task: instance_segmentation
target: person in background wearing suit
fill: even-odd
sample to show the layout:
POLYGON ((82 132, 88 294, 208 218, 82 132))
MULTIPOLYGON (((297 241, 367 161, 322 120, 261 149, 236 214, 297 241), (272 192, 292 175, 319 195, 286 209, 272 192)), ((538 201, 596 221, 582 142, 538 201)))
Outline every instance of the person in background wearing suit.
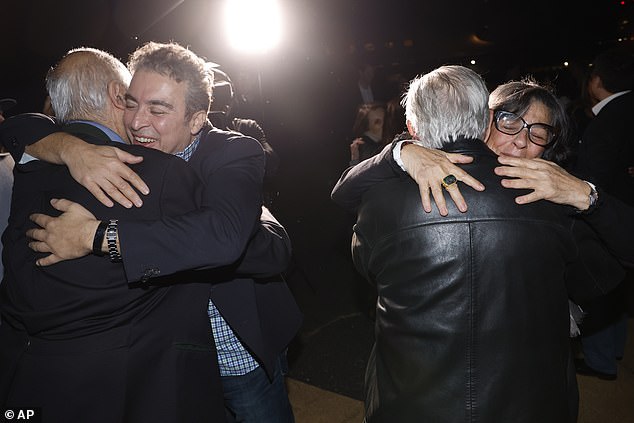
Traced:
POLYGON ((373 88, 375 76, 375 68, 372 64, 366 63, 362 63, 357 70, 357 102, 359 105, 379 101, 379 99, 373 88))
MULTIPOLYGON (((202 209, 170 221, 157 221, 141 223, 118 221, 118 237, 121 256, 129 278, 149 279, 156 275, 217 264, 217 255, 244 263, 248 256, 241 260, 244 248, 236 248, 234 236, 247 242, 252 231, 245 231, 258 216, 251 211, 261 206, 261 184, 263 172, 262 150, 256 140, 207 126, 200 132, 191 132, 177 127, 186 110, 208 112, 209 95, 203 108, 190 99, 200 96, 201 82, 209 77, 204 61, 188 50, 177 44, 148 43, 133 53, 129 64, 133 77, 126 99, 125 124, 128 137, 133 143, 183 156, 196 171, 205 184, 202 209), (258 160, 249 167, 240 167, 234 162, 244 154, 258 160), (216 217, 228 217, 233 224, 220 227, 214 224, 216 217)), ((301 315, 284 281, 280 279, 255 280, 228 267, 226 283, 214 283, 210 295, 209 314, 217 347, 228 418, 240 421, 279 422, 294 421, 281 373, 283 352, 301 324, 301 315)), ((48 251, 65 251, 51 256, 51 261, 89 253, 90 237, 63 239, 70 227, 94 226, 96 220, 75 204, 65 203, 60 210, 69 212, 54 222, 40 215, 47 232, 33 234, 43 242, 36 247, 48 251)), ((268 266, 266 262, 247 263, 260 271, 268 266)), ((89 155, 83 154, 82 162, 90 161, 89 155)), ((96 153, 95 162, 99 162, 100 153, 96 153)), ((72 170, 75 164, 67 163, 72 170)), ((113 174, 98 169, 103 174, 113 174)), ((248 274, 258 276, 257 271, 248 274)))
MULTIPOLYGON (((594 59, 588 84, 588 93, 596 103, 591 110, 595 116, 588 124, 580 141, 575 169, 575 173, 601 187, 605 192, 630 205, 634 205, 634 179, 628 174, 628 169, 634 161, 634 145, 632 138, 631 122, 634 118, 634 94, 631 90, 634 86, 634 49, 619 47, 600 54, 594 59)), ((617 362, 623 355, 627 336, 626 301, 627 282, 634 279, 634 272, 629 275, 618 289, 607 295, 585 305, 584 309, 587 313, 582 329, 581 341, 584 358, 577 361, 577 370, 579 374, 597 377, 606 380, 614 380, 617 376, 617 362)))
MULTIPOLYGON (((14 161, 7 151, 0 145, 0 198, 3 202, 0 206, 0 236, 8 224, 7 223, 9 214, 13 181, 13 173, 14 161)), ((16 101, 13 99, 6 98, 4 99, 0 99, 0 123, 4 122, 4 112, 15 105, 16 101)), ((4 268, 2 262, 2 245, 0 242, 0 284, 4 273, 4 268)))
POLYGON ((264 130, 256 120, 239 117, 235 116, 235 103, 236 105, 235 93, 232 81, 228 74, 227 74, 216 67, 210 66, 214 76, 214 80, 212 109, 209 115, 210 121, 213 126, 217 128, 229 131, 235 131, 258 140, 264 149, 266 160, 263 188, 264 204, 269 208, 273 205, 273 201, 277 194, 274 179, 280 165, 280 158, 267 140, 264 130))
MULTIPOLYGON (((3 144, 10 149, 18 164, 9 225, 4 235, 6 276, 0 288, 0 309, 3 315, 0 330, 0 404, 4 408, 39 407, 43 421, 139 422, 152 421, 224 421, 224 409, 215 351, 206 314, 209 284, 183 283, 191 280, 181 275, 161 279, 160 284, 127 284, 124 266, 114 250, 102 257, 104 241, 114 239, 111 224, 100 224, 90 248, 98 253, 49 267, 34 267, 35 260, 44 256, 31 250, 26 232, 36 227, 29 219, 30 214, 40 212, 57 213, 49 204, 52 198, 64 197, 82 204, 98 216, 131 221, 160 218, 190 212, 199 207, 200 184, 194 172, 180 159, 141 147, 121 145, 122 151, 136 155, 143 161, 133 166, 153 190, 145 199, 144 208, 105 207, 72 178, 67 168, 35 160, 21 163, 22 151, 19 141, 23 132, 36 132, 53 124, 47 116, 28 116, 28 125, 21 125, 22 115, 6 120, 0 129, 3 144)), ((112 145, 126 137, 122 121, 125 105, 124 97, 131 75, 122 63, 107 53, 93 49, 78 49, 68 53, 47 75, 47 84, 57 115, 64 123, 64 130, 80 137, 92 145, 112 145)))

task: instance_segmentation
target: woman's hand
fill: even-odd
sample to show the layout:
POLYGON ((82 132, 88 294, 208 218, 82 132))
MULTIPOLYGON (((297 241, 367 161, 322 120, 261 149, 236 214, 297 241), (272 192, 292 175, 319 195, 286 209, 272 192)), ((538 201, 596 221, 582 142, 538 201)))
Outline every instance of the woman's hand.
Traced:
POLYGON ((507 188, 520 189, 532 189, 531 193, 517 197, 515 201, 519 204, 525 204, 544 199, 559 204, 569 205, 579 210, 586 210, 590 205, 590 186, 584 181, 573 176, 556 164, 542 159, 527 159, 504 156, 500 156, 498 160, 503 166, 495 167, 495 174, 512 179, 502 179, 502 185, 507 188))

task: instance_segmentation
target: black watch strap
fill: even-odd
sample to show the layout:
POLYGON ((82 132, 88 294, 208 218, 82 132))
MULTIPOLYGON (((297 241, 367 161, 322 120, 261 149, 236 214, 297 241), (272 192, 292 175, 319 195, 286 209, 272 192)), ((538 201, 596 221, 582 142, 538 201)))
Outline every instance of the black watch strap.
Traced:
POLYGON ((100 221, 94 236, 92 248, 92 253, 98 256, 103 256, 106 254, 102 250, 102 246, 106 232, 107 227, 109 223, 106 221, 100 221))

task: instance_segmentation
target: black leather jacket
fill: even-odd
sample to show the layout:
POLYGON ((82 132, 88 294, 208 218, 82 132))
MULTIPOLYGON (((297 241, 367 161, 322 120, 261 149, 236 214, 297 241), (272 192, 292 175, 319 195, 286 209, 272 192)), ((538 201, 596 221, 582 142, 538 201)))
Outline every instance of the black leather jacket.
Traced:
POLYGON ((569 323, 565 276, 578 254, 571 228, 573 221, 564 207, 545 202, 519 206, 513 200, 520 192, 503 188, 493 170, 497 164, 496 157, 480 140, 460 140, 445 149, 470 155, 476 159, 464 169, 486 186, 485 192, 476 192, 465 186, 460 187, 470 210, 462 214, 448 201, 449 217, 442 217, 435 211, 428 214, 423 211, 417 185, 406 175, 375 184, 363 197, 354 231, 353 256, 356 266, 377 289, 376 343, 370 359, 366 376, 366 417, 368 422, 568 422, 576 419, 576 380, 571 367, 568 335, 569 323))

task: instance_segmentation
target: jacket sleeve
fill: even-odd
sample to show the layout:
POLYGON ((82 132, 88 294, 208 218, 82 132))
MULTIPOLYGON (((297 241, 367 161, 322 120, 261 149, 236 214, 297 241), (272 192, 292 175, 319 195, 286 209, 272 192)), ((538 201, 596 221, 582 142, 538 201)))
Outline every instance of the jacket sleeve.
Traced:
POLYGON ((119 237, 123 261, 129 281, 144 280, 152 276, 165 275, 188 269, 209 268, 229 265, 237 261, 242 255, 255 230, 261 210, 262 181, 264 172, 264 154, 257 141, 250 138, 241 137, 225 143, 222 148, 205 155, 200 174, 204 183, 201 208, 176 217, 166 217, 156 221, 119 223, 119 237))
POLYGON ((332 200, 347 211, 355 213, 359 206, 363 195, 366 191, 377 183, 391 178, 395 178, 401 176, 405 173, 398 165, 395 161, 392 153, 395 142, 385 147, 380 153, 358 164, 347 169, 336 184, 331 194, 332 200))
POLYGON ((19 115, 13 116, 5 120, 0 126, 0 140, 2 144, 13 157, 16 163, 20 161, 24 153, 26 146, 33 144, 52 133, 61 132, 61 127, 52 119, 48 116, 37 113, 27 113, 19 115))
POLYGON ((572 230, 578 250, 578 254, 575 260, 567 267, 565 279, 568 293, 575 303, 582 304, 588 301, 606 294, 616 287, 625 278, 625 271, 615 256, 608 251, 596 232, 583 220, 574 217, 572 224, 572 230))
POLYGON ((634 249, 631 242, 634 238, 634 207, 625 203, 603 191, 599 186, 599 203, 594 210, 588 213, 583 213, 579 215, 596 233, 602 242, 610 252, 627 266, 634 267, 634 249))
POLYGON ((370 257, 372 249, 367 240, 363 235, 361 230, 356 227, 352 237, 352 255, 353 263, 358 272, 363 276, 365 280, 372 284, 374 283, 371 277, 369 266, 370 264, 370 257))
POLYGON ((260 223, 255 234, 248 244, 243 258, 240 260, 236 269, 236 274, 258 278, 268 278, 282 273, 287 270, 290 264, 292 252, 290 239, 285 229, 270 212, 264 207, 262 207, 262 214, 260 218, 260 223))

